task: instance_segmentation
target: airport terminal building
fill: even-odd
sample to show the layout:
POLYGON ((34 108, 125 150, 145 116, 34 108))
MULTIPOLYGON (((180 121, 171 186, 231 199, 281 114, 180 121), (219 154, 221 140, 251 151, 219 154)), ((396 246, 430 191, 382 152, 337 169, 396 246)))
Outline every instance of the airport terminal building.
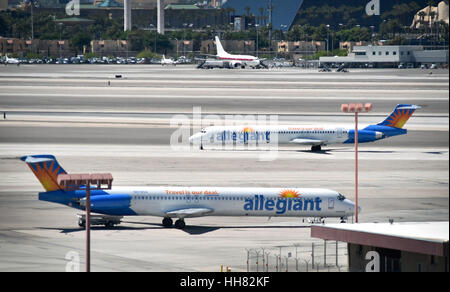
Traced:
POLYGON ((355 46, 352 51, 348 56, 320 57, 320 64, 326 66, 339 65, 344 64, 348 67, 397 67, 400 65, 407 67, 419 67, 422 65, 432 65, 430 64, 443 65, 448 64, 449 52, 448 50, 425 50, 423 46, 394 45, 392 46, 375 46, 370 45, 366 46, 355 46))

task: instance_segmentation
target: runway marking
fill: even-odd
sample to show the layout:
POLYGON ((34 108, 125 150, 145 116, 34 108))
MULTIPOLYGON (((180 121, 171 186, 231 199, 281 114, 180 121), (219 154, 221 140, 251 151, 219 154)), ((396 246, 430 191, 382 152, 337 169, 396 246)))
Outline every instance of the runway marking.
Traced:
MULTIPOLYGON (((303 100, 320 98, 322 100, 341 100, 345 97, 338 97, 328 94, 324 97, 320 96, 305 96, 305 91, 314 92, 314 91, 327 92, 332 92, 335 96, 337 90, 328 90, 324 89, 310 90, 297 90, 301 93, 297 96, 275 95, 265 96, 267 95, 237 95, 233 94, 225 95, 175 95, 165 94, 161 95, 151 94, 132 94, 126 89, 123 91, 128 91, 128 95, 124 96, 117 92, 118 88, 113 89, 111 94, 84 94, 80 92, 79 94, 70 94, 66 92, 73 90, 80 91, 80 88, 69 88, 63 88, 64 93, 35 93, 0 92, 0 96, 20 96, 29 97, 33 96, 38 97, 65 97, 88 98, 96 97, 105 98, 160 98, 183 99, 268 99, 272 100, 276 98, 287 100, 303 100)), ((392 98, 387 96, 393 92, 389 90, 371 90, 371 95, 374 92, 385 96, 368 96, 367 90, 362 90, 342 89, 342 92, 346 94, 345 100, 361 100, 361 96, 351 96, 349 92, 358 92, 365 95, 365 100, 392 101, 401 101, 399 100, 412 101, 416 100, 423 101, 448 101, 448 91, 445 93, 447 97, 429 97, 433 94, 444 93, 439 90, 427 90, 427 97, 416 98, 409 96, 392 98)), ((164 88, 163 91, 171 91, 175 90, 186 91, 197 91, 202 89, 196 88, 170 89, 164 88)), ((401 90, 401 93, 408 94, 417 94, 417 90, 401 90)), ((265 91, 264 89, 260 90, 252 89, 237 89, 241 91, 265 91)), ((214 89, 208 88, 208 91, 218 92, 218 88, 214 89)), ((152 91, 156 90, 152 87, 152 91)), ((400 93, 396 90, 396 94, 400 93)), ((55 91, 53 87, 52 89, 53 92, 55 91)), ((286 89, 282 91, 288 91, 286 89)))

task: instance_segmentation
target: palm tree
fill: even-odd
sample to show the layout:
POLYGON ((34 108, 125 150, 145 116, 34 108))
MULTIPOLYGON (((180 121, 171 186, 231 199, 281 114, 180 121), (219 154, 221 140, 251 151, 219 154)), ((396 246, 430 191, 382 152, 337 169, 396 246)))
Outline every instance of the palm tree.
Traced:
POLYGON ((424 21, 425 23, 424 19, 426 14, 424 11, 420 11, 418 14, 418 15, 420 18, 419 22, 420 24, 420 28, 423 29, 424 27, 424 21))
POLYGON ((250 16, 250 12, 251 8, 250 6, 247 6, 244 8, 246 12, 246 16, 249 17, 250 16))
POLYGON ((258 24, 262 25, 263 16, 264 14, 264 9, 265 11, 264 7, 259 7, 259 9, 258 9, 260 13, 260 23, 258 24))

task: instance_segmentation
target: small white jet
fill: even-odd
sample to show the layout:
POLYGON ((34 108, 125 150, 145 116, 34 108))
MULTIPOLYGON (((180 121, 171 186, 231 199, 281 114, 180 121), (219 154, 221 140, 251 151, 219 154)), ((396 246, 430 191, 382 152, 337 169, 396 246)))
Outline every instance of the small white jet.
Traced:
POLYGON ((176 66, 177 62, 170 58, 168 59, 165 58, 165 55, 163 55, 161 61, 161 65, 163 66, 167 65, 171 65, 176 66))
MULTIPOLYGON (((340 218, 343 222, 355 213, 355 204, 338 192, 327 189, 305 188, 265 188, 243 187, 215 187, 211 186, 195 187, 166 186, 158 187, 114 187, 110 190, 98 190, 92 185, 90 199, 92 212, 102 214, 105 226, 110 227, 118 223, 123 216, 158 216, 163 217, 162 223, 163 227, 173 227, 173 218, 178 218, 174 226, 181 229, 185 227, 184 219, 189 218, 207 216, 260 216, 301 217, 324 218, 329 217, 340 218)), ((62 204, 77 209, 84 210, 86 205, 86 191, 83 187, 79 190, 65 190, 57 181, 58 175, 68 174, 59 164, 53 155, 29 155, 20 158, 29 166, 46 191, 39 193, 38 200, 62 204)), ((83 222, 79 222, 79 226, 83 226, 83 222)))
POLYGON ((250 67, 254 68, 263 67, 267 68, 267 65, 263 64, 264 59, 261 59, 257 57, 249 55, 240 55, 230 54, 225 51, 222 45, 218 36, 215 36, 215 40, 217 51, 216 58, 220 60, 230 62, 232 68, 241 68, 250 67))
MULTIPOLYGON (((189 139, 192 144, 197 145, 202 149, 204 145, 231 145, 240 144, 247 145, 251 144, 256 145, 260 145, 266 143, 306 145, 311 146, 311 151, 316 152, 321 150, 321 146, 333 144, 343 144, 354 143, 355 135, 355 130, 351 128, 328 126, 277 125, 265 126, 258 125, 251 126, 242 125, 240 126, 213 126, 202 129, 201 132, 196 133, 189 139)), ((390 115, 383 121, 377 124, 367 126, 358 131, 358 143, 372 142, 393 136, 402 135, 406 134, 407 130, 402 128, 412 115, 420 106, 409 104, 398 104, 390 115)))
POLYGON ((9 58, 7 54, 5 56, 5 62, 4 60, 5 65, 12 64, 19 66, 20 65, 20 61, 18 59, 14 58, 9 58))

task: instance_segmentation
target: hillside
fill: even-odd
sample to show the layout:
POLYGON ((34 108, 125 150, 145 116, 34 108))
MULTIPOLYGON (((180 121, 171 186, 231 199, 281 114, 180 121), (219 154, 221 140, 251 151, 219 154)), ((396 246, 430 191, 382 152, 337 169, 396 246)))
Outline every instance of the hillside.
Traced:
POLYGON ((348 27, 359 25, 366 27, 374 26, 377 31, 380 24, 385 20, 396 19, 404 26, 410 25, 416 12, 430 4, 436 6, 439 1, 421 0, 396 0, 394 1, 380 0, 380 16, 367 16, 365 12, 365 7, 369 0, 304 0, 304 3, 298 12, 293 24, 301 25, 308 24, 313 26, 317 26, 321 24, 329 24, 335 29, 339 28, 339 24, 348 27))

